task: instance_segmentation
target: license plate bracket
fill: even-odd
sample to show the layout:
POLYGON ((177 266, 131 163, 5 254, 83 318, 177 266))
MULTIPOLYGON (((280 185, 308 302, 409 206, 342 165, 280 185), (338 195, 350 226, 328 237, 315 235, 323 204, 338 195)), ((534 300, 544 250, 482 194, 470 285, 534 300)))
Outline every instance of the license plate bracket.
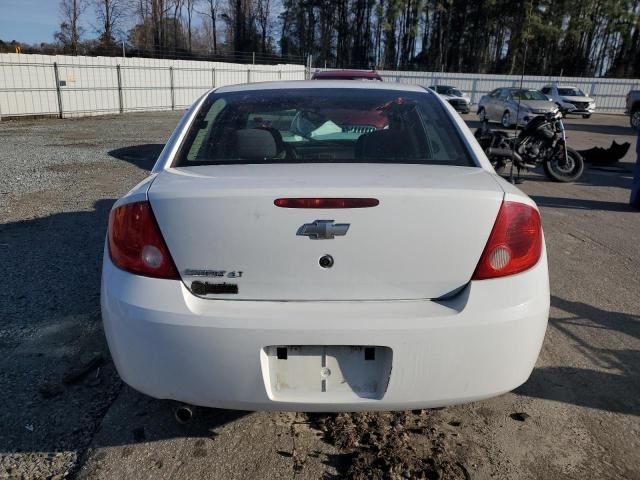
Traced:
POLYGON ((356 399, 382 399, 389 383, 392 363, 392 351, 389 347, 379 346, 319 346, 315 345, 293 346, 276 345, 264 347, 266 373, 265 382, 271 398, 275 400, 296 402, 311 401, 352 401, 356 399))

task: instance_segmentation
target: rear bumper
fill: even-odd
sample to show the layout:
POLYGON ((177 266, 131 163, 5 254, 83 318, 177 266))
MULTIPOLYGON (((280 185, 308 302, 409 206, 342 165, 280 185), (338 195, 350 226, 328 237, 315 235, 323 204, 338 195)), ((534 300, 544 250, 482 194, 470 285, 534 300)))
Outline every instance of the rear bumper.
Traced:
POLYGON ((572 114, 592 115, 596 110, 595 105, 590 105, 586 107, 579 107, 571 103, 564 102, 563 107, 567 109, 567 113, 572 114))
POLYGON ((574 109, 576 110, 571 110, 567 112, 567 114, 574 115, 590 115, 594 113, 596 109, 574 109))
POLYGON ((101 301, 104 326, 114 363, 123 380, 137 390, 156 398, 171 399, 202 406, 251 410, 348 411, 363 410, 391 410, 437 407, 482 399, 509 391, 525 382, 533 369, 545 334, 549 308, 549 293, 546 254, 530 271, 502 279, 474 282, 452 300, 441 303, 425 301, 353 302, 283 302, 206 300, 193 296, 180 281, 158 280, 129 274, 114 267, 107 255, 103 267, 101 301), (387 389, 381 399, 361 398, 356 394, 334 397, 329 391, 302 401, 284 401, 271 390, 265 347, 274 345, 374 345, 392 349, 393 361, 387 389))

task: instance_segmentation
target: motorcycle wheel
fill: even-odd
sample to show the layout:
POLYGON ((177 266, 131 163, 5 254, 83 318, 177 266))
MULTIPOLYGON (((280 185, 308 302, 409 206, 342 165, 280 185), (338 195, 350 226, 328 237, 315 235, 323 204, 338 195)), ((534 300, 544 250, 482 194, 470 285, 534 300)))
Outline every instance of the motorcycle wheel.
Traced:
POLYGON ((630 116, 630 124, 632 128, 637 130, 640 129, 640 110, 636 109, 637 110, 634 110, 630 116))
POLYGON ((582 174, 584 170, 584 159, 573 149, 567 146, 567 152, 568 162, 564 162, 563 154, 557 155, 543 163, 543 167, 546 175, 553 181, 566 183, 576 181, 582 174))
POLYGON ((511 124, 512 125, 510 113, 507 111, 505 111, 502 117, 501 121, 501 125, 505 128, 511 128, 511 124))

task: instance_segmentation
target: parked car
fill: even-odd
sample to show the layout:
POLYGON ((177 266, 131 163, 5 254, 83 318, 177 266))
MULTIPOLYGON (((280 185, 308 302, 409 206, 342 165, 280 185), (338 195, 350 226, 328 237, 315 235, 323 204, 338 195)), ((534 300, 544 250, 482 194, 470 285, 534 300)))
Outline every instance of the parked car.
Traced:
POLYGON ((630 118, 630 125, 635 129, 640 129, 640 90, 631 90, 626 97, 626 106, 625 113, 629 114, 630 118))
POLYGON ((149 177, 116 202, 111 210, 103 263, 101 301, 104 328, 115 365, 123 380, 146 395, 204 406, 251 410, 344 411, 425 408, 478 400, 506 392, 527 381, 545 336, 550 300, 546 253, 538 208, 527 195, 496 175, 465 123, 446 108, 438 94, 417 86, 371 82, 324 83, 301 81, 225 86, 204 94, 184 116, 159 157, 149 177), (340 110, 343 118, 385 117, 384 125, 346 124, 332 115, 340 110))
POLYGON ((559 85, 554 84, 545 86, 541 90, 548 98, 556 103, 561 109, 565 113, 582 115, 585 119, 590 117, 595 110, 596 105, 594 99, 585 95, 583 91, 575 86, 559 85))
POLYGON ((517 116, 517 126, 524 126, 532 119, 538 116, 553 112, 557 110, 557 106, 552 102, 541 92, 537 90, 513 88, 506 87, 504 88, 497 88, 488 94, 483 96, 478 103, 478 109, 477 113, 481 121, 497 121, 501 123, 504 128, 510 128, 516 121, 517 116))
POLYGON ((434 86, 429 86, 428 88, 436 92, 451 105, 457 111, 465 114, 470 112, 471 98, 465 94, 454 86, 438 85, 434 86))
POLYGON ((371 80, 382 81, 382 77, 375 71, 353 70, 329 70, 327 71, 316 71, 312 76, 311 80, 371 80))

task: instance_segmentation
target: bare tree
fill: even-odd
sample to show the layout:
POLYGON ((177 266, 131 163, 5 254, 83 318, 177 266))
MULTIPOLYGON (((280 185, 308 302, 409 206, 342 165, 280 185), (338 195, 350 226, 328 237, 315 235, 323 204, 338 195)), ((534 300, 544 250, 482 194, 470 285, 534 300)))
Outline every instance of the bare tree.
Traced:
POLYGON ((226 10, 220 17, 227 23, 228 33, 227 31, 228 38, 232 40, 232 48, 235 53, 240 55, 244 52, 250 52, 255 51, 257 37, 255 17, 255 6, 252 0, 230 0, 227 5, 226 10))
POLYGON ((256 0, 257 20, 258 25, 260 29, 261 39, 261 48, 263 53, 267 53, 266 42, 267 36, 270 23, 270 18, 272 3, 271 5, 271 0, 256 0))
POLYGON ((103 46, 113 46, 115 43, 115 36, 118 32, 124 18, 130 12, 130 4, 128 0, 93 0, 93 4, 96 17, 100 24, 99 31, 100 35, 99 40, 103 46))
POLYGON ((168 48, 175 49, 176 45, 176 39, 179 35, 180 29, 180 9, 183 0, 135 0, 135 13, 138 18, 138 24, 129 30, 128 39, 136 48, 145 49, 147 50, 151 48, 156 54, 164 54, 168 48))
POLYGON ((198 0, 186 0, 187 20, 188 44, 188 49, 190 53, 192 50, 192 23, 194 8, 198 0))
POLYGON ((79 42, 83 31, 79 24, 79 19, 87 5, 86 0, 61 0, 59 9, 61 18, 60 30, 54 34, 56 40, 63 44, 64 47, 69 50, 72 55, 77 55, 79 42))
POLYGON ((151 0, 151 27, 153 43, 153 47, 155 51, 162 51, 166 45, 166 17, 168 9, 165 0, 151 0))
POLYGON ((183 2, 186 0, 173 0, 173 32, 174 50, 177 50, 179 43, 179 39, 180 19, 182 15, 183 2))
POLYGON ((207 11, 197 11, 202 15, 208 17, 211 23, 211 32, 213 48, 213 52, 217 54, 217 34, 216 23, 218 14, 219 6, 219 0, 206 0, 207 11))

